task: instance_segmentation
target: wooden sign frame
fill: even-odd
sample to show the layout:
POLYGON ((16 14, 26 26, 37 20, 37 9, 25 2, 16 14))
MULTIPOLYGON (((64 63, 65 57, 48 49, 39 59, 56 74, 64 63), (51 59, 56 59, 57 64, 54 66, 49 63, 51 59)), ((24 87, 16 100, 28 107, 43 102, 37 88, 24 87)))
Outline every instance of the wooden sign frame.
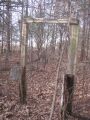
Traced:
MULTIPOLYGON (((70 43, 68 58, 68 73, 71 77, 72 76, 74 75, 76 60, 77 43, 78 39, 78 31, 79 21, 76 19, 56 19, 56 20, 40 18, 32 19, 29 17, 26 18, 24 18, 24 20, 22 22, 22 30, 21 37, 22 35, 21 39, 22 37, 21 42, 21 60, 22 76, 20 82, 20 101, 22 104, 26 103, 26 90, 27 92, 26 87, 27 89, 26 84, 26 65, 27 55, 26 57, 27 49, 27 25, 31 23, 41 23, 56 24, 68 24, 70 27, 70 35, 71 33, 70 37, 71 35, 70 40, 71 38, 70 43)), ((62 113, 62 117, 63 119, 61 120, 65 120, 66 113, 67 107, 65 107, 67 103, 64 102, 66 101, 65 98, 66 98, 64 94, 66 93, 64 92, 63 92, 62 96, 63 98, 62 109, 63 109, 62 113)), ((63 85, 63 88, 65 92, 66 87, 65 87, 67 83, 65 83, 66 81, 66 77, 63 85)), ((72 111, 71 108, 69 112, 72 111)), ((68 104, 71 105, 72 105, 72 103, 68 104)), ((71 98, 68 96, 67 96, 67 97, 71 98)), ((69 107, 72 108, 72 106, 69 107)), ((74 81, 73 82, 74 84, 74 81)))

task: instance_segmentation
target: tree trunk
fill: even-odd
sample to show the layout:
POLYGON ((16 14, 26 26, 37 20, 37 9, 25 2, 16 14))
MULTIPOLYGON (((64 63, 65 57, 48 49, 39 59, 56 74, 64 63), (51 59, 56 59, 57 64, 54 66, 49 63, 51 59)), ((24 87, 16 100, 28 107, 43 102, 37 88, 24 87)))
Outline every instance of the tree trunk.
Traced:
POLYGON ((7 54, 10 53, 10 17, 11 19, 10 12, 10 8, 11 0, 8 0, 7 3, 7 54))
POLYGON ((3 53, 4 42, 3 44, 4 40, 4 2, 3 4, 3 22, 2 35, 2 44, 1 49, 1 53, 3 53))

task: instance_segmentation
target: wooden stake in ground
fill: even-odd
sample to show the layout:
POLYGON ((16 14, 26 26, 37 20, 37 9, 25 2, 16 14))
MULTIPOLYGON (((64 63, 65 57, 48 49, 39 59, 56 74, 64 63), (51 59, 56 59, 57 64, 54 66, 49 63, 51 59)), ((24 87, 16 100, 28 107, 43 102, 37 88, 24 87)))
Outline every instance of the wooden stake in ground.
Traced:
POLYGON ((26 59, 27 45, 27 36, 26 38, 27 34, 27 28, 26 30, 27 26, 26 28, 27 24, 23 22, 22 27, 22 34, 21 47, 21 63, 22 73, 19 87, 20 89, 19 88, 20 92, 19 90, 20 96, 20 102, 23 104, 27 103, 26 102, 26 59))
POLYGON ((68 69, 67 73, 64 78, 63 87, 62 98, 63 102, 62 100, 61 111, 61 118, 62 120, 66 120, 67 119, 66 116, 67 112, 70 116, 72 113, 72 100, 73 96, 74 80, 75 76, 76 62, 77 49, 78 37, 78 32, 79 34, 78 29, 79 31, 78 22, 78 20, 73 20, 76 21, 77 21, 77 22, 75 22, 71 21, 70 24, 70 34, 71 32, 70 37, 70 43, 68 56, 68 60, 69 64, 68 65, 68 69))

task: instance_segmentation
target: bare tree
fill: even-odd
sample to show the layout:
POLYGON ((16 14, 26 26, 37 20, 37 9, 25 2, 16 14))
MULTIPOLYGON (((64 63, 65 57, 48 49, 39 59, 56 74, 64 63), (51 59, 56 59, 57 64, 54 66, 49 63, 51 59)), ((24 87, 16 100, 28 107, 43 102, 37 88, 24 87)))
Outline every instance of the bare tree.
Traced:
POLYGON ((11 49, 10 46, 10 24, 11 26, 10 21, 11 15, 10 14, 10 10, 11 0, 8 0, 6 4, 7 8, 7 18, 6 16, 7 22, 7 52, 9 53, 11 49))

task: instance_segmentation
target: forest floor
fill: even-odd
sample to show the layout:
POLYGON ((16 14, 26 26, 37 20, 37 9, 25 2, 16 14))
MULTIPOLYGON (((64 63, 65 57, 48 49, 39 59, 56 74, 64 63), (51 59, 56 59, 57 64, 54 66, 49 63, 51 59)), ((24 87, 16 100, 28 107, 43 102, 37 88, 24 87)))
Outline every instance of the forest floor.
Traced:
MULTIPOLYGON (((55 88, 55 81, 57 65, 57 61, 55 60, 56 61, 52 60, 54 61, 50 61, 50 63, 46 65, 46 68, 44 69, 42 64, 41 63, 38 70, 36 69, 31 72, 30 69, 30 65, 28 62, 27 67, 26 77, 27 83, 27 104, 25 105, 21 105, 19 101, 19 79, 18 81, 12 80, 10 80, 10 71, 0 71, 0 120, 48 120, 49 118, 51 107, 53 96, 55 88)), ((73 112, 74 112, 83 116, 90 117, 90 103, 89 105, 90 97, 90 67, 89 63, 84 65, 82 64, 79 65, 81 66, 78 66, 76 75, 74 92, 73 103, 73 112)), ((66 70, 66 64, 67 62, 65 58, 64 59, 62 62, 62 66, 60 68, 60 75, 58 79, 57 93, 54 112, 52 119, 53 120, 60 120, 60 116, 61 90, 61 86, 64 74, 65 74, 66 70)), ((9 66, 10 68, 14 66, 19 59, 19 56, 14 54, 9 59, 9 66)), ((5 65, 4 60, 5 59, 3 55, 1 58, 0 64, 1 62, 3 66, 5 65)), ((71 117, 69 120, 76 120, 71 117)))

